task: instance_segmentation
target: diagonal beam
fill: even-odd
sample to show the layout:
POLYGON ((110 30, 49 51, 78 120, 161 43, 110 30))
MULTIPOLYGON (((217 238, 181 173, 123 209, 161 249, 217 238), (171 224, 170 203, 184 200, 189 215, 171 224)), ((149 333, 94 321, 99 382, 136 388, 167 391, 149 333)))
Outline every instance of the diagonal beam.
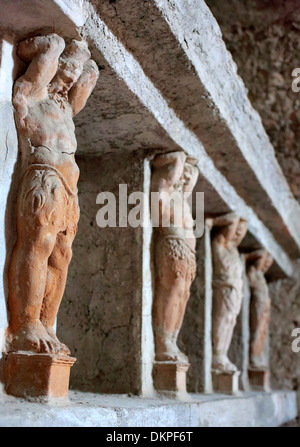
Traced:
POLYGON ((212 160, 206 152, 201 142, 193 131, 187 128, 184 123, 169 106, 167 102, 159 91, 145 74, 139 63, 118 39, 113 34, 90 6, 91 10, 87 21, 82 31, 83 37, 87 39, 93 47, 103 55, 117 74, 153 115, 170 137, 184 150, 189 154, 195 156, 199 159, 198 167, 203 176, 210 182, 223 200, 235 211, 247 219, 249 223, 249 229, 259 241, 272 255, 286 274, 291 275, 293 271, 293 265, 289 258, 274 238, 271 232, 237 193, 235 189, 215 166, 212 160))

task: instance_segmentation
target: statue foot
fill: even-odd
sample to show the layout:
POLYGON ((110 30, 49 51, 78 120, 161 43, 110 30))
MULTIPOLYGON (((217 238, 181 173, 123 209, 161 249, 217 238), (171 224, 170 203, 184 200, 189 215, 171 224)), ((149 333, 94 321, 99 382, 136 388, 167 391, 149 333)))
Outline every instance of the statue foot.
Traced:
POLYGON ((167 361, 179 363, 189 363, 188 357, 183 353, 180 350, 177 345, 177 334, 171 333, 163 329, 157 329, 155 333, 155 360, 159 362, 165 362, 167 361))
POLYGON ((170 361, 180 363, 189 363, 188 357, 183 353, 179 350, 179 349, 176 344, 175 346, 174 346, 169 347, 165 346, 165 349, 157 350, 155 360, 161 362, 166 361, 170 361))
POLYGON ((60 347, 58 343, 53 340, 49 335, 42 323, 38 322, 39 323, 31 323, 21 326, 17 331, 13 332, 9 330, 7 338, 7 344, 6 348, 7 352, 11 352, 24 351, 28 352, 39 353, 56 354, 60 347))
POLYGON ((52 327, 48 326, 45 326, 45 328, 48 334, 55 343, 56 347, 57 345, 56 353, 58 354, 62 354, 68 356, 70 356, 71 353, 68 347, 64 344, 60 342, 55 333, 52 327))
POLYGON ((177 348, 178 350, 177 356, 178 360, 178 362, 183 363, 189 363, 189 360, 187 356, 177 348))
POLYGON ((213 356, 212 365, 212 369, 216 371, 218 373, 232 374, 237 371, 237 367, 230 361, 226 355, 215 355, 213 356))
POLYGON ((178 354, 178 353, 163 352, 161 353, 157 353, 155 359, 156 361, 160 362, 169 361, 179 363, 189 363, 187 356, 186 356, 182 353, 178 354))
POLYGON ((268 369, 267 366, 263 360, 258 358, 252 358, 250 362, 249 368, 250 368, 254 370, 263 371, 268 369))

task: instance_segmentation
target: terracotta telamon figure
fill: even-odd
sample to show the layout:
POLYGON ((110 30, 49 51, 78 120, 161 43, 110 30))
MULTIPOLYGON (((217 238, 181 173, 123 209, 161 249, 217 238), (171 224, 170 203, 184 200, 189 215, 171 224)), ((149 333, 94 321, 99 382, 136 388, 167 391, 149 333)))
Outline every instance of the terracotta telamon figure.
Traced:
POLYGON ((179 349, 177 345, 177 337, 182 324, 187 302, 189 298, 191 284, 195 277, 196 268, 195 255, 195 237, 193 231, 193 220, 188 199, 192 192, 198 177, 197 160, 187 156, 182 152, 174 152, 156 156, 153 161, 153 169, 151 191, 160 194, 160 205, 158 209, 159 216, 155 216, 155 212, 152 208, 152 223, 157 219, 157 226, 154 230, 155 252, 155 294, 153 306, 153 322, 155 342, 156 361, 170 361, 187 363, 188 359, 179 349), (172 196, 174 200, 169 201, 172 196))
POLYGON ((68 269, 72 254, 72 243, 76 233, 79 216, 77 193, 77 185, 79 170, 75 162, 76 142, 73 118, 83 108, 97 81, 98 69, 94 61, 90 59, 90 53, 85 42, 73 40, 67 43, 56 34, 29 38, 19 43, 17 54, 27 65, 27 71, 15 83, 13 94, 13 102, 21 156, 22 176, 19 191, 17 209, 17 240, 11 260, 9 272, 9 326, 7 332, 7 352, 28 351, 39 353, 56 353, 69 354, 68 348, 59 341, 53 330, 59 306, 64 292, 68 269))
POLYGON ((237 370, 236 366, 228 359, 228 352, 231 342, 234 329, 238 315, 241 309, 243 294, 243 263, 239 254, 238 247, 245 236, 247 231, 247 222, 234 214, 232 213, 216 218, 212 222, 215 227, 212 243, 213 267, 213 315, 212 330, 213 352, 212 369, 218 373, 232 374, 237 370))
POLYGON ((266 250, 260 249, 262 250, 257 250, 247 255, 247 274, 249 281, 251 294, 250 311, 250 367, 253 369, 263 369, 268 367, 267 360, 264 355, 264 349, 265 341, 267 336, 270 318, 271 304, 267 282, 265 278, 265 274, 269 269, 274 261, 271 256, 266 250))

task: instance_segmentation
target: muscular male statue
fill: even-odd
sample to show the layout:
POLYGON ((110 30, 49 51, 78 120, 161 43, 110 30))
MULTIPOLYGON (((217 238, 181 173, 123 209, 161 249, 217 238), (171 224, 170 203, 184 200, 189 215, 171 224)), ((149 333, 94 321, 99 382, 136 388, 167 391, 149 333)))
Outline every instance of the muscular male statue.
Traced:
POLYGON ((247 256, 247 274, 249 281, 251 294, 250 309, 250 367, 253 369, 264 369, 268 367, 267 360, 264 355, 264 348, 270 320, 271 302, 269 295, 269 291, 267 282, 265 278, 265 274, 269 269, 274 261, 271 256, 266 250, 262 249, 251 252, 247 256))
POLYGON ((237 318, 241 308, 243 293, 243 266, 238 247, 245 236, 247 231, 247 224, 245 220, 241 219, 233 213, 223 216, 221 216, 213 220, 213 224, 216 228, 217 232, 214 236, 212 242, 213 268, 213 317, 212 330, 213 354, 212 369, 218 373, 232 374, 237 370, 236 366, 228 359, 228 352, 237 318))
POLYGON ((182 324, 187 302, 190 294, 190 287, 195 277, 196 270, 195 251, 195 237, 193 231, 193 220, 188 200, 192 192, 198 177, 197 160, 180 151, 156 156, 153 161, 153 168, 151 192, 159 193, 161 199, 158 216, 152 213, 152 221, 157 220, 157 227, 154 231, 155 249, 155 271, 156 275, 155 292, 153 307, 153 321, 156 361, 170 361, 187 363, 188 359, 179 349, 177 345, 177 337, 182 324), (171 196, 175 199, 170 201, 171 196))
POLYGON ((79 216, 77 189, 79 170, 75 161, 76 141, 73 117, 82 110, 97 81, 98 70, 85 42, 73 40, 68 43, 56 34, 29 38, 19 43, 17 54, 28 66, 26 72, 15 83, 13 94, 13 102, 21 156, 22 174, 17 203, 17 240, 12 256, 9 272, 9 326, 7 332, 7 352, 28 351, 39 353, 57 353, 69 355, 69 349, 57 339, 53 329, 60 303, 64 292, 69 264, 72 254, 71 246, 76 233, 79 216))

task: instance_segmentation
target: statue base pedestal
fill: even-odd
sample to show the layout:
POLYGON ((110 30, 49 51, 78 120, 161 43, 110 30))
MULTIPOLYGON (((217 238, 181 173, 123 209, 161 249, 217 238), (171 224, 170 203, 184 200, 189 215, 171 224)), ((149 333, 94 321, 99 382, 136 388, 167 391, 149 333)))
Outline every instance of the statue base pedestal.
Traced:
POLYGON ((165 362, 155 362, 153 369, 153 380, 155 389, 159 391, 169 391, 179 393, 186 393, 186 375, 190 365, 187 363, 165 362))
POLYGON ((65 398, 68 396, 70 369, 77 359, 62 355, 52 354, 37 354, 21 351, 23 352, 10 353, 4 356, 4 376, 5 390, 7 394, 23 398, 42 398, 49 401, 52 398, 65 398))
POLYGON ((248 368, 248 373, 250 385, 253 390, 262 391, 270 391, 270 387, 269 372, 268 370, 262 370, 252 369, 248 368))
POLYGON ((236 371, 236 372, 230 374, 228 373, 220 373, 212 370, 212 374, 213 390, 215 392, 229 394, 238 394, 239 392, 239 381, 240 371, 236 371))

